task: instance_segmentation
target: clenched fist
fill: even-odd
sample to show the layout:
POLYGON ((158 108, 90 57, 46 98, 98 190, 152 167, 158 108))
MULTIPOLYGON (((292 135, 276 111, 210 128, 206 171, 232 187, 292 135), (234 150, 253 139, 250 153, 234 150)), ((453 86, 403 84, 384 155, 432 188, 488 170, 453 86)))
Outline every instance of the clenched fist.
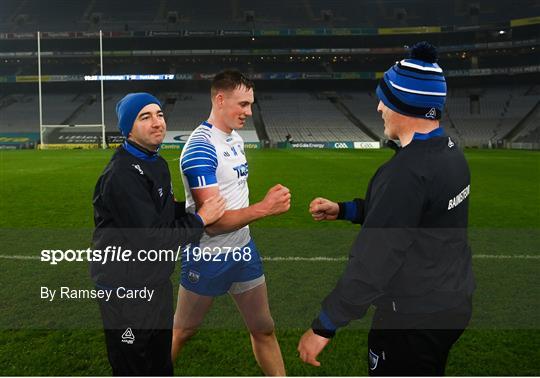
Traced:
POLYGON ((206 199, 203 203, 201 207, 198 211, 198 215, 202 218, 204 225, 207 226, 215 222, 221 218, 225 211, 226 200, 219 194, 206 199))
POLYGON ((291 195, 289 189, 284 186, 278 184, 273 187, 269 189, 264 199, 259 203, 263 211, 265 216, 276 215, 281 214, 289 210, 290 206, 291 199, 291 195))
POLYGON ((339 205, 336 203, 324 198, 320 197, 316 198, 310 203, 309 210, 312 215, 313 219, 317 221, 328 220, 336 220, 339 213, 339 205))

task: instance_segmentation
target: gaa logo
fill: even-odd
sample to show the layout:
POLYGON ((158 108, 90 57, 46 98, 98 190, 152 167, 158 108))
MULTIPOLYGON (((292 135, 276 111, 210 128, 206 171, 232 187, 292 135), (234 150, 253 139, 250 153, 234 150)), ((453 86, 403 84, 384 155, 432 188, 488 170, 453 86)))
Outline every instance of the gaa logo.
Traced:
POLYGON ((334 145, 334 148, 339 149, 347 149, 348 147, 349 146, 345 143, 340 143, 336 142, 334 145))

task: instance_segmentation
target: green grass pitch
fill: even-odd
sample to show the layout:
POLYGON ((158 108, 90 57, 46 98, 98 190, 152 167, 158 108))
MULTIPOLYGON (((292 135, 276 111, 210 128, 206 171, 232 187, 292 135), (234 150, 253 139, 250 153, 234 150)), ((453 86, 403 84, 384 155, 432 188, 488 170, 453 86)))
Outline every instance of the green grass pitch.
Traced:
MULTIPOLYGON (((539 287, 540 249, 540 152, 466 150, 472 176, 470 204, 470 235, 477 286, 472 324, 452 350, 447 366, 447 375, 540 375, 540 291, 539 287)), ((91 300, 68 301, 49 303, 39 298, 39 287, 43 285, 92 287, 86 263, 64 263, 52 266, 35 259, 8 259, 0 257, 0 375, 110 375, 97 304, 91 300)), ((248 150, 250 198, 252 202, 260 200, 270 186, 280 183, 292 189, 292 208, 287 214, 262 220, 252 225, 252 232, 263 256, 345 257, 359 227, 344 222, 314 223, 307 212, 309 201, 317 195, 340 201, 363 196, 369 180, 377 167, 391 156, 391 150, 248 150)), ((0 151, 0 256, 38 256, 42 248, 88 248, 93 224, 91 199, 95 183, 113 151, 76 150, 72 151, 0 151)), ((323 366, 316 368, 302 364, 296 354, 297 341, 318 311, 320 302, 333 286, 345 265, 345 261, 266 261, 265 267, 272 309, 288 375, 367 375, 366 347, 369 316, 340 331, 320 357, 323 366)), ((230 298, 223 297, 217 300, 202 329, 185 348, 175 367, 176 375, 261 375, 251 352, 249 338, 230 298)), ((164 150, 163 155, 169 163, 177 198, 183 198, 183 189, 178 172, 178 152, 164 150)), ((178 281, 178 268, 171 280, 178 281)))

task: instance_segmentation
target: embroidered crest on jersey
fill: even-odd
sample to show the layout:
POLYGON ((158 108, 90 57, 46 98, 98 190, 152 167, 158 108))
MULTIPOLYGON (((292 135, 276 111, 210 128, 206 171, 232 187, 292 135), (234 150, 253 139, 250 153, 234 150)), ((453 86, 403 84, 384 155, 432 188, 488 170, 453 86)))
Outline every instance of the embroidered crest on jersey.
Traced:
POLYGON ((193 270, 190 270, 188 274, 188 280, 192 283, 196 283, 198 282, 200 277, 200 273, 193 270))

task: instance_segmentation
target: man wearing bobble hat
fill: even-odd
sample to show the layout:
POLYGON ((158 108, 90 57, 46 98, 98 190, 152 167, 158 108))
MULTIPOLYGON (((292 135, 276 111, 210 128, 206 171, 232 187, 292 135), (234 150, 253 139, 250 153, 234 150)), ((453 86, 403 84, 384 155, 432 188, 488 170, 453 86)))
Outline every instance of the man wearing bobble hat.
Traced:
POLYGON ((159 155, 159 148, 165 136, 166 124, 159 100, 148 93, 130 93, 117 103, 118 126, 126 140, 116 151, 97 182, 93 198, 95 227, 93 238, 93 248, 103 251, 128 250, 134 252, 129 259, 120 261, 110 259, 91 262, 90 272, 97 289, 110 292, 108 298, 98 300, 104 327, 109 361, 114 375, 159 376, 173 375, 173 368, 170 356, 173 318, 173 296, 170 276, 174 269, 174 258, 162 256, 156 261, 146 259, 147 255, 136 255, 141 250, 177 250, 180 245, 198 241, 203 234, 204 227, 213 223, 223 215, 225 207, 224 199, 219 195, 208 199, 196 214, 185 214, 184 204, 175 201, 167 162, 159 155), (130 298, 123 295, 126 291, 152 293, 146 297, 130 298))
POLYGON ((395 375, 443 375, 449 351, 469 322, 472 309, 471 299, 475 286, 467 235, 470 176, 468 165, 462 152, 439 125, 446 97, 446 84, 442 69, 438 66, 436 49, 426 41, 412 46, 410 58, 399 61, 385 73, 376 91, 379 101, 377 109, 384 121, 385 135, 390 139, 399 140, 401 145, 391 159, 380 167, 370 181, 365 199, 356 199, 350 202, 334 202, 324 198, 315 198, 310 205, 310 211, 315 221, 344 219, 363 226, 352 248, 347 265, 335 288, 322 302, 320 313, 299 342, 298 351, 303 361, 319 367, 317 357, 340 327, 364 316, 371 304, 376 307, 368 337, 368 363, 370 375, 386 376, 395 375))

